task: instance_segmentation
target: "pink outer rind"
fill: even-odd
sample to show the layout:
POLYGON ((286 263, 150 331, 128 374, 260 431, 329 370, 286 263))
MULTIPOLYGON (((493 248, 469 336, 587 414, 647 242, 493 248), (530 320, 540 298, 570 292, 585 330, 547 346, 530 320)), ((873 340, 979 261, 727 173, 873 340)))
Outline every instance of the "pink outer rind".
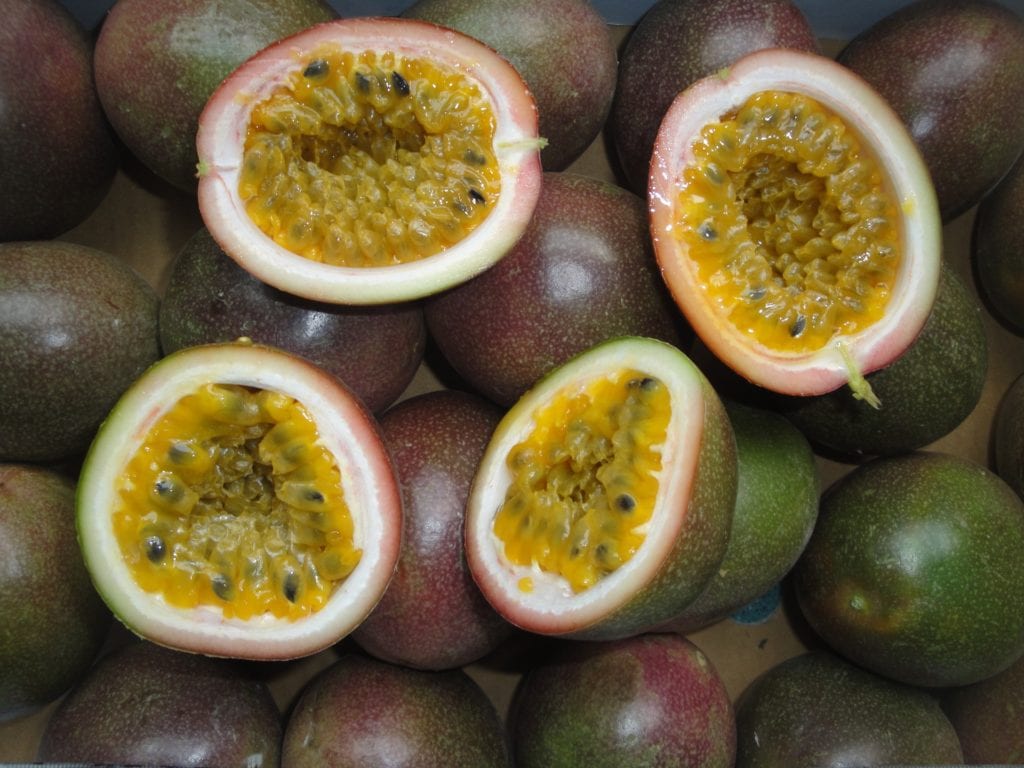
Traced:
POLYGON ((338 380, 303 359, 274 348, 239 342, 195 346, 168 355, 145 372, 115 405, 85 457, 76 495, 78 535, 87 567, 97 589, 113 613, 133 632, 148 640, 174 649, 214 656, 260 660, 281 660, 306 656, 328 648, 352 631, 372 610, 390 582, 398 562, 402 527, 402 504, 393 467, 377 424, 360 400, 338 380), (161 413, 180 397, 209 382, 232 383, 276 390, 293 396, 309 410, 317 424, 319 435, 338 461, 349 505, 361 536, 362 560, 322 609, 299 621, 268 620, 224 620, 218 609, 179 610, 138 588, 128 573, 109 525, 120 470, 161 413))
POLYGON ((542 184, 537 109, 532 95, 516 70, 496 52, 473 38, 428 22, 392 17, 356 17, 322 23, 279 41, 246 60, 214 93, 200 117, 197 144, 199 159, 198 203, 205 224, 222 249, 257 278, 286 292, 313 300, 345 304, 375 304, 418 299, 468 280, 500 259, 522 235, 533 213, 542 184), (328 41, 356 50, 376 49, 427 57, 460 69, 479 83, 490 96, 496 115, 495 145, 502 168, 502 185, 497 205, 468 238, 440 253, 414 262, 379 268, 351 268, 321 264, 297 255, 274 243, 250 219, 237 192, 245 131, 253 104, 267 96, 282 79, 301 65, 301 54, 328 41))
POLYGON ((941 225, 936 198, 926 166, 904 125, 888 104, 862 79, 835 61, 813 53, 784 49, 769 49, 747 54, 726 71, 702 79, 679 94, 662 121, 651 160, 648 199, 652 238, 659 266, 672 295, 698 336, 726 365, 758 386, 789 395, 816 395, 835 390, 850 380, 850 369, 834 342, 815 352, 803 354, 778 354, 754 342, 716 313, 673 235, 676 180, 684 164, 692 159, 691 143, 702 126, 741 105, 750 94, 763 90, 793 90, 811 96, 841 115, 884 163, 904 214, 903 263, 885 315, 876 325, 842 340, 850 359, 862 375, 878 369, 895 360, 917 336, 929 314, 937 290, 941 255, 941 225))

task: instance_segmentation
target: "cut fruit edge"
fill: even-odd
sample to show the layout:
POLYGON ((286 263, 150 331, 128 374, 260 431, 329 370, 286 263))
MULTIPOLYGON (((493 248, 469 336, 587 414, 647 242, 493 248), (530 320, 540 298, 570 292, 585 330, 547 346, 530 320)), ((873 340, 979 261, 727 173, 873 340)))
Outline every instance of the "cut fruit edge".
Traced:
POLYGON ((321 23, 272 45, 246 61, 222 83, 203 111, 197 136, 199 208, 206 226, 221 248, 261 281, 294 295, 329 303, 364 305, 409 301, 436 293, 472 278, 500 259, 518 240, 530 220, 540 194, 541 172, 537 111, 533 97, 515 69, 495 51, 473 38, 428 22, 387 17, 356 17, 321 23), (302 55, 329 40, 351 50, 387 50, 402 55, 427 56, 463 72, 486 92, 496 116, 495 150, 502 185, 494 208, 467 238, 444 251, 419 260, 385 267, 363 268, 328 265, 299 256, 274 242, 251 220, 238 193, 245 135, 252 109, 303 64, 302 55))
POLYGON ((277 660, 307 656, 331 646, 354 629, 379 601, 397 566, 401 540, 402 508, 391 462, 381 440, 366 439, 377 427, 360 402, 333 378, 305 362, 272 349, 234 343, 188 348, 164 358, 147 372, 124 395, 100 429, 87 454, 76 495, 78 536, 86 563, 97 590, 118 619, 133 632, 153 642, 179 650, 233 658, 277 660), (285 393, 302 403, 315 421, 320 439, 337 461, 355 527, 355 543, 363 552, 359 563, 320 610, 296 621, 267 615, 249 620, 226 619, 217 607, 186 609, 169 605, 162 597, 146 592, 136 584, 124 560, 110 520, 117 503, 116 482, 124 466, 139 449, 151 427, 180 398, 211 382, 260 388, 285 393))
POLYGON ((941 220, 931 176, 909 132, 889 104, 860 77, 838 63, 820 55, 784 49, 768 49, 746 55, 732 67, 695 83, 677 96, 663 119, 651 160, 648 199, 651 233, 660 269, 673 297, 696 333, 720 360, 752 383, 785 394, 806 396, 828 393, 892 362, 914 341, 926 321, 937 293, 942 252, 941 220), (754 341, 718 314, 699 282, 688 258, 680 258, 674 232, 675 189, 682 168, 693 159, 692 142, 703 126, 740 106, 751 94, 765 90, 792 91, 812 97, 839 115, 874 152, 888 176, 901 213, 903 254, 899 272, 884 318, 854 335, 838 336, 821 349, 805 353, 778 353, 754 341))
POLYGON ((684 525, 697 473, 706 410, 703 375, 681 351, 667 343, 651 339, 630 337, 602 343, 544 377, 505 414, 484 454, 467 503, 466 524, 466 550, 471 573, 487 599, 510 622, 529 632, 548 635, 565 635, 581 632, 600 623, 631 603, 638 593, 655 580, 668 560, 684 525), (628 561, 588 589, 575 594, 563 577, 544 572, 537 566, 512 564, 504 555, 502 543, 493 532, 493 520, 504 499, 512 476, 505 462, 511 448, 536 426, 532 415, 542 408, 551 396, 564 388, 583 387, 588 382, 622 369, 634 369, 662 380, 670 390, 672 407, 662 450, 658 492, 642 545, 628 561), (533 591, 525 592, 518 586, 522 578, 532 579, 533 591))

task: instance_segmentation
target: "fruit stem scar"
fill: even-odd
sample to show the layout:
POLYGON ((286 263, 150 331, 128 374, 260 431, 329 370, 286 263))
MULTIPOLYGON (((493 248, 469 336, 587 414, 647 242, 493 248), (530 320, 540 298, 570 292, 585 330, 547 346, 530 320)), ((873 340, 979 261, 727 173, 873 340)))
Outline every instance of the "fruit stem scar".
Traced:
POLYGON ((836 343, 836 347, 842 358, 848 373, 848 384, 853 393, 855 399, 862 400, 875 409, 880 408, 881 402, 873 390, 870 384, 861 372, 845 344, 841 341, 836 343))

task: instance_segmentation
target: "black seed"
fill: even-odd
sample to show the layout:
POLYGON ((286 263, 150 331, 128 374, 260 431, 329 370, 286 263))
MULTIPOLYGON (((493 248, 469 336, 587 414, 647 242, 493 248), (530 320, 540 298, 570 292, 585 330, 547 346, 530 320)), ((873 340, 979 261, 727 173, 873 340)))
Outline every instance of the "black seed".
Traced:
POLYGON ((802 315, 798 315, 795 321, 790 325, 789 332, 792 337, 797 337, 801 335, 805 329, 806 325, 806 317, 802 315))
POLYGON ((464 154, 464 161, 471 165, 482 166, 486 164, 486 157, 472 149, 467 149, 464 154))
POLYGON ((570 551, 570 557, 575 558, 579 556, 580 552, 580 548, 574 545, 570 551))
POLYGON ((716 230, 710 222, 703 222, 698 229, 698 232, 703 239, 707 241, 713 241, 717 239, 718 235, 716 230))
POLYGON ((477 204, 481 204, 485 202, 485 196, 480 192, 474 188, 469 188, 469 195, 472 201, 477 204))
POLYGON ((184 487, 179 483, 175 482, 173 478, 166 475, 159 476, 154 485, 154 490, 158 496, 170 502, 179 501, 184 496, 184 487))
POLYGON ((154 563, 158 563, 162 562, 166 554, 166 545, 163 539, 157 535, 151 535, 144 540, 144 547, 147 559, 154 563))
POLYGON ((288 601, 293 603, 296 601, 299 589, 299 575, 293 570, 289 569, 286 574, 283 585, 283 594, 288 601))
POLYGON ((329 70, 329 65, 327 61, 322 59, 317 59, 310 62, 303 71, 303 76, 307 78, 319 78, 325 76, 329 70))
POLYGON ((410 87, 408 81, 400 74, 396 71, 391 73, 392 83, 395 89, 400 95, 405 96, 410 95, 410 87))
POLYGON ((187 443, 182 441, 174 441, 171 445, 168 451, 168 457, 171 462, 179 464, 195 458, 195 453, 191 446, 187 443))
POLYGON ((706 168, 706 176, 713 184, 721 184, 723 180, 722 174, 716 165, 708 165, 706 168))
POLYGON ((630 512, 636 507, 636 501, 630 494, 622 493, 615 498, 615 505, 617 509, 623 512, 630 512))
POLYGON ((759 300, 765 297, 766 293, 766 289, 763 285, 749 289, 746 295, 748 299, 753 300, 759 300))
POLYGON ((372 83, 371 78, 363 72, 357 71, 354 76, 355 80, 355 84, 358 90, 363 93, 369 93, 372 83))
POLYGON ((224 574, 218 574, 211 578, 211 585, 214 592, 219 598, 226 601, 230 599, 232 595, 231 580, 224 574))
POLYGON ((324 495, 321 492, 314 488, 310 488, 304 493, 306 501, 317 502, 323 502, 325 499, 324 495))
POLYGON ((645 376, 641 378, 635 378, 630 380, 627 385, 630 388, 639 389, 646 392, 654 391, 658 387, 658 382, 655 378, 645 376))
POLYGON ((596 546, 594 552, 595 558, 599 561, 604 561, 607 557, 607 545, 603 543, 596 546))
POLYGON ((472 210, 464 203, 460 201, 455 201, 452 205, 459 213, 465 216, 469 216, 472 210))

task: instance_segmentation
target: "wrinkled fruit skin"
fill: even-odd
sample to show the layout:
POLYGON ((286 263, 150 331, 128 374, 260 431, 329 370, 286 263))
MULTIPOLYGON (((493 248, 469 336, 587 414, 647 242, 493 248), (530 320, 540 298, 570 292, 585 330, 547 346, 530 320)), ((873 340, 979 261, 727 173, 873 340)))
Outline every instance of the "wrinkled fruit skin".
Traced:
POLYGON ((77 544, 74 523, 74 483, 52 470, 28 465, 0 464, 0 587, 0 686, 0 723, 31 713, 56 699, 84 676, 101 648, 111 623, 111 616, 92 586, 77 544))
POLYGON ((643 201, 635 195, 611 183, 569 172, 546 172, 535 213, 522 238, 503 259, 480 276, 425 301, 427 328, 445 359, 469 386, 500 405, 509 406, 544 374, 597 343, 616 336, 633 335, 659 338, 682 348, 690 337, 654 265, 643 201))
POLYGON ((326 0, 180 0, 173 3, 154 3, 147 0, 117 0, 103 21, 95 47, 95 76, 97 93, 111 124, 125 145, 148 169, 178 189, 195 192, 197 155, 195 145, 199 114, 218 84, 249 56, 282 37, 337 16, 326 0))
POLYGON ((956 733, 934 697, 921 690, 886 679, 859 668, 826 651, 817 650, 793 657, 766 671, 743 691, 736 704, 737 738, 736 768, 814 768, 818 766, 959 764, 963 761, 956 733))
POLYGON ((115 649, 99 660, 86 678, 63 700, 46 725, 38 752, 39 761, 138 765, 240 766, 253 764, 273 768, 279 764, 282 718, 265 682, 247 677, 241 668, 228 661, 168 650, 142 640, 115 649))
POLYGON ((153 288, 125 263, 110 254, 80 245, 51 241, 0 244, 0 358, 5 362, 0 368, 0 459, 20 461, 50 461, 76 456, 87 448, 96 430, 123 391, 160 355, 158 332, 158 298, 153 288))
POLYGON ((892 363, 866 377, 882 406, 876 408, 853 396, 847 386, 826 395, 782 399, 776 406, 804 433, 819 450, 847 461, 857 461, 873 455, 894 455, 922 448, 952 432, 971 414, 981 399, 988 365, 988 345, 980 306, 963 281, 948 265, 943 265, 935 302, 921 332, 907 350, 892 363))
POLYGON ((1024 335, 1024 216, 1020 215, 1024 207, 1024 154, 1014 167, 979 204, 975 221, 973 248, 974 266, 982 295, 995 315, 1019 335, 1024 335))
POLYGON ((0 166, 3 170, 4 182, 0 212, 0 241, 48 239, 60 235, 83 221, 99 204, 111 185, 119 160, 112 131, 99 103, 93 81, 93 48, 86 32, 57 0, 1 0, 0 9, 0 101, 0 166))
POLYGON ((419 0, 402 12, 403 16, 431 21, 460 31, 486 43, 503 55, 519 70, 538 103, 540 135, 548 142, 541 152, 542 165, 548 171, 562 171, 577 159, 599 134, 610 109, 616 86, 617 54, 608 26, 596 8, 587 0, 419 0))
POLYGON ((348 307, 305 300, 277 290, 250 275, 221 250, 204 227, 187 241, 175 258, 160 309, 160 334, 164 353, 203 343, 232 341, 243 336, 305 357, 344 381, 376 414, 395 402, 413 378, 425 352, 427 327, 419 303, 372 307, 348 307))
POLYGON ((950 689, 942 694, 941 705, 957 732, 966 764, 1024 764, 1024 661, 1023 657, 1002 672, 971 685, 950 689))
POLYGON ((377 607, 352 634, 362 648, 380 659, 422 669, 449 669, 470 664, 490 652, 510 636, 512 628, 486 602, 472 578, 465 559, 463 528, 465 506, 476 467, 502 411, 477 395, 454 390, 441 390, 414 396, 386 411, 379 419, 384 439, 391 455, 403 497, 404 519, 403 547, 395 575, 377 607))
POLYGON ((618 86, 609 117, 609 130, 627 187, 642 195, 646 194, 649 162, 656 134, 662 118, 675 96, 690 84, 727 66, 746 53, 764 48, 784 47, 818 52, 818 43, 810 24, 796 4, 787 0, 724 0, 711 4, 696 0, 660 0, 640 19, 626 40, 619 65, 618 86))
POLYGON ((822 496, 818 523, 793 575, 797 602, 812 628, 837 652, 874 672, 911 685, 937 687, 970 684, 1004 670, 1024 653, 1024 504, 1008 485, 986 468, 958 456, 932 452, 920 452, 872 460, 835 482, 822 496))
POLYGON ((386 765, 395 768, 435 768, 442 765, 454 768, 511 768, 511 763, 500 717, 482 689, 463 670, 421 671, 370 659, 357 654, 347 654, 311 680, 303 690, 286 725, 282 751, 282 768, 361 768, 386 765))
POLYGON ((927 0, 904 6, 860 34, 841 51, 837 60, 864 78, 889 101, 910 130, 932 174, 943 220, 948 222, 974 205, 1010 168, 1024 145, 1024 18, 995 0, 927 0))
POLYGON ((556 768, 574 766, 597 768, 672 766, 691 768, 731 768, 735 754, 735 719, 728 693, 712 664, 698 647, 679 635, 651 634, 609 643, 590 644, 576 643, 563 646, 554 657, 527 671, 514 692, 510 715, 510 726, 518 768, 556 768))

